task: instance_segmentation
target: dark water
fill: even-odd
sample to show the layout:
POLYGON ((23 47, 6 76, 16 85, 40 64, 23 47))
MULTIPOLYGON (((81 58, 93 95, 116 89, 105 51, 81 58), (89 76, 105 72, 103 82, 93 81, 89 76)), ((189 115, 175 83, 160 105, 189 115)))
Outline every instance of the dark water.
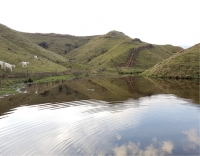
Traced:
POLYGON ((200 134, 199 122, 200 118, 199 113, 200 108, 199 101, 199 83, 190 81, 162 80, 156 80, 130 77, 112 78, 97 77, 84 79, 30 85, 20 90, 21 94, 5 97, 0 99, 0 155, 116 155, 120 156, 125 155, 200 155, 200 134))

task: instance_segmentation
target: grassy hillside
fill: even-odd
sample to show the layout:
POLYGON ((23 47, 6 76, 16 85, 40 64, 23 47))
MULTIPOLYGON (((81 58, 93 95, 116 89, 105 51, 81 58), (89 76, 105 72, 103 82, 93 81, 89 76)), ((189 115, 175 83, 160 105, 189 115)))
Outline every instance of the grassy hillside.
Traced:
POLYGON ((112 31, 104 35, 98 37, 92 40, 85 45, 72 51, 65 56, 71 60, 71 62, 76 63, 87 64, 95 58, 107 52, 125 41, 129 40, 130 38, 122 33, 116 31, 112 31))
MULTIPOLYGON (((30 41, 24 37, 19 33, 5 26, 0 24, 0 61, 8 62, 8 63, 17 65, 16 66, 16 67, 13 71, 13 73, 22 72, 48 72, 63 71, 67 69, 59 64, 69 61, 67 59, 62 56, 55 53, 47 50, 41 47, 30 41), (29 66, 26 68, 22 68, 20 62, 23 61, 30 62, 29 66), (38 61, 34 60, 32 56, 36 55, 40 58, 39 59, 38 61)), ((6 73, 2 70, 0 70, 0 73, 6 73)))
POLYGON ((144 75, 154 77, 162 77, 181 78, 200 78, 199 73, 199 66, 200 58, 199 60, 200 54, 200 44, 197 44, 192 47, 185 50, 180 51, 164 61, 160 63, 159 63, 150 69, 146 71, 141 75, 144 75))
POLYGON ((157 63, 160 62, 174 54, 174 53, 182 49, 179 47, 170 46, 170 48, 166 48, 163 44, 163 46, 149 44, 144 42, 136 42, 135 40, 131 40, 128 42, 124 42, 116 47, 112 49, 108 52, 96 58, 90 62, 88 63, 94 66, 105 67, 109 66, 110 67, 117 67, 115 66, 124 67, 129 67, 137 69, 147 69, 151 67, 157 63))
POLYGON ((42 46, 44 48, 57 53, 61 55, 65 55, 72 50, 80 47, 84 45, 90 41, 91 40, 95 38, 97 36, 87 36, 81 37, 69 35, 56 34, 52 33, 48 34, 36 33, 22 33, 21 31, 20 35, 21 34, 28 39, 33 42, 37 44, 38 45, 42 46))
POLYGON ((86 64, 94 68, 119 67, 132 67, 142 69, 147 69, 151 67, 157 63, 162 61, 182 49, 181 47, 177 47, 170 45, 154 45, 147 43, 143 42, 139 39, 132 39, 121 32, 112 31, 104 35, 98 37, 92 40, 83 46, 74 50, 70 51, 66 56, 73 63, 77 63, 86 64))
POLYGON ((20 33, 25 37, 37 44, 47 49, 54 51, 54 52, 62 55, 70 61, 70 67, 75 68, 81 65, 85 68, 89 67, 94 69, 109 68, 114 68, 118 67, 140 69, 145 70, 164 60, 182 49, 181 47, 177 47, 170 45, 155 45, 143 42, 139 39, 133 39, 121 32, 115 31, 111 31, 106 34, 97 36, 93 36, 79 37, 69 35, 49 34, 42 34, 20 33))
MULTIPOLYGON (((171 56, 182 49, 181 47, 177 47, 170 45, 157 45, 151 44, 144 42, 137 38, 133 39, 121 32, 115 31, 111 31, 106 34, 97 36, 92 36, 80 37, 68 35, 52 34, 42 34, 24 33, 15 31, 3 25, 0 25, 0 38, 1 42, 0 53, 0 60, 16 65, 18 67, 12 72, 44 72, 65 71, 67 66, 72 69, 78 69, 90 71, 92 70, 97 71, 101 69, 110 68, 121 68, 121 70, 125 70, 129 69, 133 70, 138 69, 142 71, 147 69, 162 61, 171 56), (27 69, 21 68, 20 61, 24 61, 31 62, 27 69), (38 56, 39 60, 37 61, 33 59, 34 54, 38 56)), ((2 69, 0 72, 3 73, 2 69)))

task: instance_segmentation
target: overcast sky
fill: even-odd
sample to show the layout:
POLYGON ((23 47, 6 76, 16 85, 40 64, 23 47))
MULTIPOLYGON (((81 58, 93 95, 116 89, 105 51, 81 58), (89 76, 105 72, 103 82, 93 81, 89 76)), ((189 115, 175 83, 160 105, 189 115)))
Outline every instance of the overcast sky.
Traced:
POLYGON ((54 33, 67 34, 78 36, 87 36, 104 34, 112 30, 120 31, 133 38, 139 38, 146 42, 157 44, 169 44, 183 46, 191 46, 197 43, 200 43, 200 0, 0 0, 0 23, 5 25, 13 29, 24 32, 54 33))

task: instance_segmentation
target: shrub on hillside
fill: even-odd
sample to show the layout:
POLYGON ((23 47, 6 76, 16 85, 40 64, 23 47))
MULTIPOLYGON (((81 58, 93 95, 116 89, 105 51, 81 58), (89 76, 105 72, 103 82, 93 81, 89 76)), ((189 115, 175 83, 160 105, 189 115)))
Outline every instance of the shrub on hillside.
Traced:
POLYGON ((46 49, 48 48, 48 44, 47 43, 43 41, 44 42, 39 43, 38 45, 46 49))

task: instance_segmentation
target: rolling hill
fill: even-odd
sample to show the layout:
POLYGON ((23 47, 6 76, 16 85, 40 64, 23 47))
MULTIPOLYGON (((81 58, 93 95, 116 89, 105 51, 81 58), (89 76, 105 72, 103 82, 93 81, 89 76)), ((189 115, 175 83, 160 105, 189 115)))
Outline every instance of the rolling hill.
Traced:
MULTIPOLYGON (((108 54, 108 50, 109 51, 125 41, 129 40, 130 38, 121 33, 116 31, 112 31, 104 35, 102 35, 92 40, 85 45, 77 49, 71 51, 65 56, 67 57, 74 63, 89 64, 89 62, 105 53, 106 54, 108 54)), ((107 57, 107 56, 108 55, 104 56, 107 57)), ((97 61, 96 63, 98 63, 97 61)))
POLYGON ((121 32, 116 31, 112 31, 104 35, 99 36, 96 38, 90 41, 82 47, 75 49, 69 52, 66 56, 68 58, 74 63, 86 64, 94 68, 119 67, 127 67, 143 69, 147 69, 151 67, 157 63, 162 61, 179 51, 183 48, 170 45, 157 45, 151 44, 144 42, 137 38, 133 39, 127 36, 121 32))
MULTIPOLYGON (((67 68, 61 65, 61 64, 69 61, 64 57, 53 52, 45 49, 32 42, 23 36, 18 32, 7 27, 1 24, 0 25, 0 61, 8 62, 8 63, 17 65, 16 66, 16 67, 13 71, 13 73, 24 72, 30 72, 28 73, 35 72, 48 72, 63 71, 67 68), (30 62, 29 66, 26 68, 22 68, 20 62, 23 61, 30 62), (39 58, 38 62, 32 57, 36 54, 39 58)), ((0 74, 1 73, 5 72, 2 70, 0 70, 0 74)))
POLYGON ((121 32, 113 30, 103 35, 92 36, 80 37, 68 35, 52 34, 42 34, 24 33, 20 33, 31 41, 45 48, 53 51, 58 54, 60 54, 65 57, 69 60, 72 66, 76 64, 86 65, 87 67, 91 67, 96 69, 103 68, 124 67, 142 69, 147 69, 160 62, 164 60, 183 48, 175 46, 169 45, 157 45, 151 44, 144 42, 137 38, 133 39, 121 32))
MULTIPOLYGON (((89 36, 82 37, 78 36, 55 34, 28 33, 20 32, 11 29, 5 26, 0 24, 0 60, 16 65, 16 69, 14 69, 13 73, 28 72, 58 72, 65 71, 69 67, 72 69, 78 68, 84 69, 89 71, 93 70, 97 70, 107 68, 134 69, 144 70, 148 69, 152 67, 156 64, 161 62, 180 51, 183 50, 181 47, 170 45, 160 45, 152 44, 142 41, 137 38, 131 38, 123 33, 118 31, 111 31, 103 35, 89 36), (20 62, 25 61, 30 62, 29 68, 22 68, 20 62), (34 60, 32 56, 36 55, 39 57, 39 61, 34 60)), ((0 74, 4 72, 3 70, 0 70, 0 74)))
POLYGON ((95 38, 97 36, 86 36, 82 37, 69 35, 57 34, 52 33, 48 34, 36 33, 28 33, 20 32, 20 34, 24 36, 26 38, 34 43, 35 43, 46 49, 54 52, 61 55, 65 55, 72 50, 80 47, 84 45, 90 41, 91 40, 95 38))
POLYGON ((154 77, 160 77, 179 78, 200 78, 199 72, 199 68, 200 64, 199 65, 200 60, 199 55, 200 57, 200 43, 181 51, 173 55, 164 61, 155 65, 155 66, 145 71, 142 75, 144 75, 154 77))

